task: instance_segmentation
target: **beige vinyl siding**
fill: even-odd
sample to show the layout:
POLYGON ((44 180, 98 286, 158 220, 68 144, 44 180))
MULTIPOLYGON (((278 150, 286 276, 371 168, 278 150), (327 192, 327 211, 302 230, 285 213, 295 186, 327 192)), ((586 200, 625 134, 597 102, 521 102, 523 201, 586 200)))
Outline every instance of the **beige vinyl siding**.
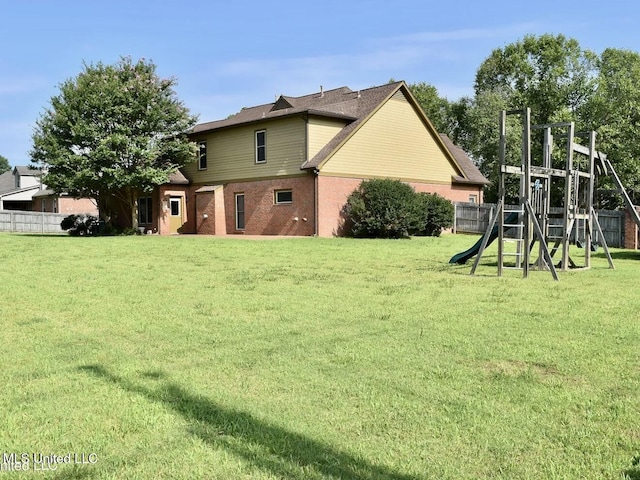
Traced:
POLYGON ((300 167, 305 160, 305 120, 299 116, 215 131, 203 137, 199 137, 198 141, 207 140, 207 169, 199 171, 196 163, 188 165, 185 169, 186 175, 195 183, 215 183, 289 175, 302 175, 300 167), (255 164, 255 131, 266 130, 266 163, 255 164))
POLYGON ((332 175, 375 177, 385 177, 421 181, 432 183, 451 183, 452 175, 459 175, 456 169, 442 149, 423 120, 403 95, 397 95, 390 99, 320 168, 322 173, 332 175))
POLYGON ((314 157, 333 137, 343 129, 346 124, 346 122, 342 120, 314 117, 308 118, 308 147, 307 158, 310 159, 314 157))

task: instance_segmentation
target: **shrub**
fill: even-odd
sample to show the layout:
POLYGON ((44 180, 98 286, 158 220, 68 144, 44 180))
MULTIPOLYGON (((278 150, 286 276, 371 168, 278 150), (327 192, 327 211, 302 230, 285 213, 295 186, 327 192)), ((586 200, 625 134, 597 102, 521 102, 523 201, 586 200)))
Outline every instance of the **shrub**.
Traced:
POLYGON ((68 231, 70 235, 74 236, 95 235, 98 233, 99 223, 98 218, 92 215, 82 214, 78 215, 72 214, 63 219, 60 225, 63 230, 68 231))
POLYGON ((417 195, 422 217, 422 221, 417 231, 413 232, 417 235, 434 236, 439 236, 444 228, 449 228, 453 225, 454 215, 454 206, 450 201, 439 195, 434 193, 418 193, 417 195))
POLYGON ((364 180, 359 186, 348 198, 344 209, 349 227, 349 233, 356 237, 381 238, 406 238, 412 235, 439 236, 443 229, 453 226, 454 208, 451 202, 438 194, 424 193, 416 193, 412 187, 398 180, 382 179, 364 180))
POLYGON ((412 187, 400 181, 388 179, 364 180, 359 186, 347 199, 346 212, 348 219, 351 223, 351 234, 356 237, 383 238, 406 238, 421 225, 420 203, 416 201, 416 194, 412 187))

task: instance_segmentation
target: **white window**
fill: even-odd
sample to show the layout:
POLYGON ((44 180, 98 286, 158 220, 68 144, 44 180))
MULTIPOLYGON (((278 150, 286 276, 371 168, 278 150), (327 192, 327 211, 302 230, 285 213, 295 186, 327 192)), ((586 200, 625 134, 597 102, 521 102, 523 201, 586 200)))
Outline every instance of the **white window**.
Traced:
POLYGON ((292 198, 292 190, 276 190, 274 193, 274 203, 277 204, 291 204, 293 199, 292 198))
POLYGON ((266 163, 266 130, 260 130, 255 132, 255 163, 266 163))
POLYGON ((207 168, 207 145, 206 141, 203 141, 198 143, 198 166, 199 170, 206 170, 207 168))
POLYGON ((470 194, 472 195, 469 195, 469 198, 468 202, 471 203, 477 203, 478 201, 478 196, 474 194, 470 194))

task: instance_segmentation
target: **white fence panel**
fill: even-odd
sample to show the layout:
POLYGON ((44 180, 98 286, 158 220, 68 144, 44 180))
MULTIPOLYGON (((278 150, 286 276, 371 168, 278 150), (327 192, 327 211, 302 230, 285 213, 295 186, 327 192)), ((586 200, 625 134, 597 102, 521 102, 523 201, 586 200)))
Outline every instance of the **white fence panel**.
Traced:
POLYGON ((65 214, 42 212, 2 210, 0 213, 0 231, 9 232, 38 233, 64 233, 60 226, 61 221, 68 215, 65 214))

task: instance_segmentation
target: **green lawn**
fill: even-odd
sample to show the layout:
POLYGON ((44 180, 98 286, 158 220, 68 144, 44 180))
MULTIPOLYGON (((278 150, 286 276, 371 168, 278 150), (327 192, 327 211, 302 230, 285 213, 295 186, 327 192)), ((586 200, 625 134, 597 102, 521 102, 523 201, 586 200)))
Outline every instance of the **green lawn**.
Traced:
POLYGON ((0 446, 6 456, 28 454, 27 473, 5 471, 9 464, 0 458, 0 477, 51 479, 487 479, 640 479, 640 280, 640 252, 613 250, 616 270, 610 270, 600 250, 590 271, 560 272, 560 282, 554 282, 548 272, 532 272, 528 279, 513 271, 498 279, 491 249, 474 277, 468 275, 471 266, 448 265, 450 256, 471 246, 478 237, 454 236, 394 241, 307 238, 258 241, 196 237, 134 237, 82 238, 2 234, 0 238, 1 337, 0 370, 0 446), (36 464, 32 455, 69 455, 87 463, 36 464))

